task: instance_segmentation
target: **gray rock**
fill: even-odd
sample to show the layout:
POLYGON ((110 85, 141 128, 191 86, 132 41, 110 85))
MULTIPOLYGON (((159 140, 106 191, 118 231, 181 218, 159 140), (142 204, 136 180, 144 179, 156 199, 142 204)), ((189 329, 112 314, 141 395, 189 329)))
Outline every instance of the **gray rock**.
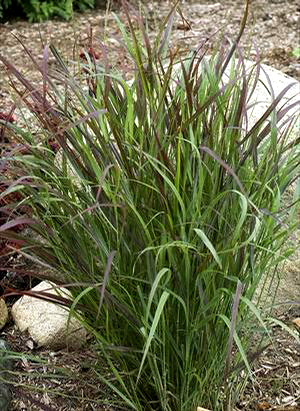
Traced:
POLYGON ((0 329, 2 329, 6 323, 8 319, 8 311, 5 302, 3 298, 0 298, 0 329))
MULTIPOLYGON (((12 316, 17 326, 21 332, 28 331, 29 335, 36 343, 39 347, 44 346, 53 350, 63 348, 66 346, 70 349, 76 349, 85 343, 87 334, 85 330, 77 318, 71 317, 68 309, 57 304, 39 299, 34 297, 27 296, 23 296, 12 306, 12 316)), ((68 289, 58 287, 54 283, 43 281, 30 291, 44 291, 48 293, 55 294, 70 298, 70 293, 68 289)))

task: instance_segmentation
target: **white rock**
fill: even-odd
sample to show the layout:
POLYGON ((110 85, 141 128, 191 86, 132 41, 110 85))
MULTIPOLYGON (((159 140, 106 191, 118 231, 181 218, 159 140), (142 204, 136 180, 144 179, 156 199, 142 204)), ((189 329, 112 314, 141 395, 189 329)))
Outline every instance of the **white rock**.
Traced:
POLYGON ((0 298, 0 329, 2 329, 6 323, 8 319, 8 312, 7 307, 3 298, 0 298))
MULTIPOLYGON (((81 346, 86 340, 87 333, 78 320, 70 317, 68 309, 60 305, 33 297, 27 296, 23 296, 12 306, 12 316, 17 326, 21 332, 28 331, 29 334, 39 347, 44 346, 53 349, 59 349, 66 346, 70 349, 75 349, 81 346)), ((43 281, 30 291, 44 291, 48 293, 59 295, 70 298, 71 294, 66 288, 52 288, 57 286, 53 283, 43 281)))
MULTIPOLYGON (((291 86, 283 96, 276 107, 277 111, 285 105, 284 108, 294 105, 285 115, 279 124, 285 121, 289 117, 299 114, 300 102, 299 98, 300 94, 300 83, 296 80, 276 69, 265 64, 261 64, 259 79, 254 92, 248 104, 248 107, 253 106, 253 108, 249 110, 249 125, 252 126, 266 111, 274 100, 286 87, 291 86), (274 94, 272 98, 272 93, 274 94)), ((256 70, 254 62, 247 60, 246 59, 245 64, 246 73, 248 74, 252 69, 256 70)), ((298 131, 299 122, 296 127, 298 131)))
MULTIPOLYGON (((259 77, 253 94, 247 104, 248 108, 249 124, 249 128, 253 126, 256 123, 269 107, 274 100, 287 86, 291 86, 283 96, 276 108, 277 112, 285 103, 285 108, 291 105, 296 104, 285 115, 282 121, 287 118, 296 114, 299 114, 300 102, 299 98, 300 94, 300 82, 272 67, 265 64, 260 65, 259 77)), ((249 88, 250 92, 256 73, 256 69, 257 67, 256 62, 244 59, 246 79, 252 72, 249 88)), ((231 61, 226 69, 222 79, 226 85, 230 76, 231 61)), ((209 63, 209 57, 204 57, 202 64, 203 67, 209 63)), ((181 68, 179 64, 175 64, 175 68, 181 73, 181 68)), ((237 67, 238 61, 235 59, 235 70, 237 67)), ((299 133, 299 124, 297 124, 297 130, 299 133)), ((240 72, 240 77, 243 75, 242 70, 240 72)))

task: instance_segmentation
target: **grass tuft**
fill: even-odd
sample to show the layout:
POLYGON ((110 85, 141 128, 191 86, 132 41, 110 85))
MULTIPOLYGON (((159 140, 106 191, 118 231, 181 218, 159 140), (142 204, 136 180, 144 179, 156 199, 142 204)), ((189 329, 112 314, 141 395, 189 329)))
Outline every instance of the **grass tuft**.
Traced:
MULTIPOLYGON (((58 67, 54 73, 48 66, 48 51, 46 47, 42 66, 36 65, 43 79, 42 91, 38 90, 4 57, 0 59, 11 73, 27 90, 21 97, 40 125, 39 140, 29 129, 25 131, 12 124, 7 125, 20 145, 27 148, 24 154, 1 157, 19 175, 16 182, 6 181, 6 189, 0 195, 0 199, 16 189, 23 198, 0 228, 0 237, 21 242, 21 251, 58 271, 71 287, 74 298, 71 310, 81 310, 87 328, 95 337, 95 348, 108 364, 111 374, 105 375, 98 369, 99 379, 110 387, 123 405, 135 410, 195 410, 198 405, 216 410, 231 409, 232 390, 237 393, 236 381, 243 367, 251 374, 249 321, 255 319, 264 325, 263 315, 253 301, 258 286, 265 273, 286 257, 281 248, 298 224, 295 217, 299 203, 299 189, 289 206, 283 206, 283 196, 299 175, 299 138, 292 138, 290 133, 296 120, 292 115, 285 121, 294 104, 280 105, 289 87, 273 98, 264 114, 252 124, 249 112, 253 106, 249 97, 254 93, 261 65, 257 63, 248 71, 238 43, 245 26, 248 10, 248 0, 239 35, 232 47, 226 47, 207 58, 202 48, 182 59, 168 52, 168 42, 177 5, 173 7, 153 46, 140 17, 140 31, 134 30, 129 9, 125 4, 127 25, 116 19, 135 69, 133 81, 127 83, 120 73, 110 68, 104 52, 102 60, 90 51, 81 56, 80 70, 74 76, 52 44, 50 48, 58 67), (30 239, 11 230, 17 224, 27 224, 36 235, 30 239), (22 217, 24 204, 30 216, 22 217)), ((255 352, 262 352, 259 343, 255 352)))

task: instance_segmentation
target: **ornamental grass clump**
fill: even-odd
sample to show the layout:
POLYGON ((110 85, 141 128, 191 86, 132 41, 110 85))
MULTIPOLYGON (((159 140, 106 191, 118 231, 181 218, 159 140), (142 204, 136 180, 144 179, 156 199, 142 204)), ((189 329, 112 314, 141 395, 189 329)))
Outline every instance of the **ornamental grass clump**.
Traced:
POLYGON ((259 340, 256 348, 250 342, 257 323, 267 332, 267 320, 260 311, 256 290, 263 276, 287 256, 290 250, 282 251, 282 245, 297 226, 294 216, 299 202, 299 189, 288 205, 283 206, 282 198, 299 174, 299 139, 290 133, 297 117, 288 114, 294 103, 281 103, 288 87, 270 102, 269 108, 254 122, 247 118, 253 105, 249 99, 255 90, 261 65, 257 62, 247 71, 241 50, 236 46, 244 29, 248 4, 239 36, 232 46, 224 46, 209 58, 205 57, 205 44, 184 58, 167 51, 175 9, 170 12, 155 42, 151 44, 145 27, 139 17, 140 31, 135 30, 127 7, 127 26, 118 20, 126 49, 134 66, 134 78, 129 82, 110 66, 105 47, 101 44, 101 57, 89 50, 76 66, 79 70, 73 73, 53 46, 49 46, 58 67, 52 72, 48 66, 48 50, 46 46, 42 66, 36 65, 43 78, 43 87, 39 91, 2 55, 1 60, 10 72, 27 90, 19 92, 22 100, 41 126, 37 134, 14 125, 7 126, 14 139, 25 148, 20 156, 15 148, 1 160, 14 171, 14 182, 8 177, 1 198, 17 190, 23 199, 6 210, 7 219, 0 228, 1 238, 16 240, 23 254, 58 271, 73 293, 72 311, 79 316, 95 339, 95 349, 109 367, 96 369, 100 381, 106 383, 115 394, 114 404, 136 410, 189 411, 201 406, 215 410, 230 409, 238 395, 238 376, 242 369, 251 373, 248 353, 254 358, 262 346, 259 340), (11 229, 20 224, 26 224, 36 236, 17 234, 11 229), (83 86, 83 75, 87 78, 87 86, 83 86))

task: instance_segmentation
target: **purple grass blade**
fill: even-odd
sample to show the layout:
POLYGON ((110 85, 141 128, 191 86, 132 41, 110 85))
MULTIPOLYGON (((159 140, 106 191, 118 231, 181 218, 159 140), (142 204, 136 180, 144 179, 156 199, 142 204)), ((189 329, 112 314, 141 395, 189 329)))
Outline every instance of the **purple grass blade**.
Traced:
POLYGON ((160 46, 158 50, 158 56, 160 56, 164 58, 168 48, 171 33, 174 21, 175 14, 177 5, 179 2, 177 1, 173 7, 167 18, 167 25, 165 31, 164 29, 163 37, 161 41, 160 46))
POLYGON ((43 99, 41 95, 31 83, 21 74, 19 70, 17 70, 15 66, 10 63, 5 57, 0 54, 0 59, 2 62, 6 67, 20 82, 31 94, 31 95, 37 102, 41 104, 43 101, 43 99))
MULTIPOLYGON (((70 308, 74 301, 70 299, 57 294, 50 293, 46 291, 19 290, 14 288, 7 287, 3 293, 3 297, 18 296, 26 296, 39 299, 43 301, 50 302, 66 307, 70 308)), ((77 304, 76 307, 81 310, 91 312, 93 311, 87 307, 83 304, 77 304)), ((52 287, 47 290, 65 287, 62 285, 60 286, 52 287)))
POLYGON ((111 269, 113 259, 116 253, 116 251, 112 251, 109 255, 107 261, 107 263, 103 278, 103 281, 100 292, 100 299, 97 316, 97 320, 98 320, 102 306, 107 283, 111 269))
MULTIPOLYGON (((292 87, 297 83, 290 83, 280 92, 269 107, 256 123, 247 134, 243 140, 243 141, 247 141, 248 138, 252 136, 259 127, 263 124, 265 120, 267 120, 269 116, 276 107, 283 97, 291 87, 292 87)), ((245 152, 243 157, 240 162, 238 168, 240 168, 244 163, 253 150, 255 150, 258 145, 262 140, 252 140, 249 149, 245 152)), ((263 133, 264 138, 267 134, 263 133)))
POLYGON ((45 110, 46 108, 46 99, 47 91, 48 73, 48 68, 49 52, 47 44, 44 49, 42 65, 43 86, 43 106, 45 110))
POLYGON ((96 201, 97 203, 101 194, 102 189, 105 178, 109 171, 113 166, 112 164, 108 164, 110 165, 106 166, 101 176, 98 186, 98 188, 96 196, 96 201))
POLYGON ((215 153, 209 148, 205 146, 200 146, 199 149, 207 153, 208 154, 218 162, 230 175, 234 178, 242 193, 247 197, 246 191, 245 190, 240 180, 232 168, 226 164, 227 163, 223 160, 215 153))
MULTIPOLYGON (((300 101, 297 101, 292 104, 284 109, 279 109, 279 111, 277 113, 277 122, 278 122, 293 108, 300 104, 300 101)), ((271 129, 271 125, 269 122, 260 133, 257 138, 257 145, 261 143, 266 136, 270 133, 271 129)), ((290 122, 290 118, 288 118, 281 126, 285 125, 289 120, 290 122)))
POLYGON ((37 222, 37 221, 31 218, 21 217, 10 221, 0 226, 0 232, 8 230, 12 228, 17 227, 24 224, 29 225, 36 224, 37 222))
POLYGON ((221 76, 223 75, 235 51, 240 40, 245 29, 246 24, 248 17, 249 10, 250 0, 246 0, 245 9, 241 23, 239 32, 230 50, 221 70, 221 76))

